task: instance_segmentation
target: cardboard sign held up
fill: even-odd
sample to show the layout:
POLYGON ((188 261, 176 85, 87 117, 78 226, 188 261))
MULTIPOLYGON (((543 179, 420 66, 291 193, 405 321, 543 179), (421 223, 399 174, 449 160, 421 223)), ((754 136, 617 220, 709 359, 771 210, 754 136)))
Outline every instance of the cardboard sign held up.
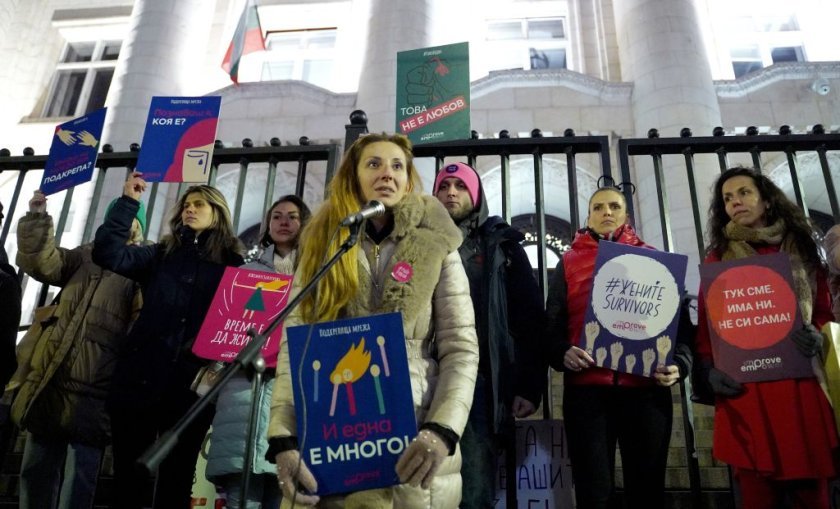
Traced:
MULTIPOLYGON (((227 266, 192 348, 193 352, 199 357, 226 362, 231 362, 242 348, 250 341, 247 331, 251 328, 262 333, 286 306, 292 282, 292 276, 263 271, 231 267, 227 266)), ((272 333, 261 350, 267 367, 276 366, 282 327, 282 323, 272 333)))
POLYGON ((684 293, 684 282, 687 264, 687 256, 609 242, 600 242, 595 265, 591 299, 586 311, 580 344, 595 360, 598 366, 631 374, 652 377, 657 366, 671 365, 678 327, 681 299, 684 293))
POLYGON ((287 338, 301 454, 318 482, 318 496, 392 486, 399 483, 395 468, 398 459, 417 432, 401 313, 384 314, 287 328, 287 338))
POLYGON ((723 262, 703 264, 699 268, 715 367, 741 383, 810 377, 814 376, 810 360, 799 352, 793 342, 788 340, 791 333, 803 326, 788 256, 784 253, 776 253, 723 262))
POLYGON ((136 168, 147 182, 184 182, 207 183, 209 178, 221 101, 220 96, 208 96, 204 97, 153 97, 151 103, 136 168))
POLYGON ((101 139, 106 112, 106 108, 102 108, 82 117, 74 119, 57 126, 55 130, 48 158, 45 167, 40 189, 45 195, 50 195, 89 181, 92 177, 93 171, 98 155, 98 149, 101 139))

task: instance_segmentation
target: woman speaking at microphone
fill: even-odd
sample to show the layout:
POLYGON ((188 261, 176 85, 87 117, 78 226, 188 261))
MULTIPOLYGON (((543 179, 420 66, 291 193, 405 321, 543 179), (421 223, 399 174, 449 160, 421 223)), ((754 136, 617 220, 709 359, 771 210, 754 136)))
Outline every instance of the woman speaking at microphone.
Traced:
POLYGON ((285 504, 294 506, 389 508, 456 508, 460 500, 460 457, 457 444, 469 414, 478 362, 478 349, 468 283, 457 249, 462 235, 436 198, 419 194, 421 185, 413 160, 410 142, 402 135, 371 134, 357 140, 348 151, 330 185, 329 197, 302 232, 298 267, 292 292, 296 292, 310 281, 323 263, 336 252, 348 234, 332 235, 342 220, 373 199, 385 204, 386 214, 368 219, 359 242, 321 279, 316 291, 307 296, 283 325, 288 326, 401 311, 415 412, 420 432, 400 457, 396 469, 402 483, 397 486, 318 498, 316 481, 299 455, 288 348, 284 340, 280 349, 269 424, 270 456, 276 461, 278 480, 285 504))

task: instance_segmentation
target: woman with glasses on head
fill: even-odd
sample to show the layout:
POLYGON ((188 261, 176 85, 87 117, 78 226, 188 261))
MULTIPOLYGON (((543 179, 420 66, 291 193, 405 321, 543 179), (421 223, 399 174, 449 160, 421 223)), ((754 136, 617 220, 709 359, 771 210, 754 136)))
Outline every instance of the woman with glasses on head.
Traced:
MULTIPOLYGON (((113 434, 116 506, 128 508, 143 508, 148 484, 146 475, 134 463, 155 440, 158 434, 172 427, 198 398, 190 387, 199 370, 207 362, 193 355, 191 348, 226 267, 241 265, 243 248, 233 229, 228 206, 224 197, 216 188, 206 185, 191 186, 179 199, 169 223, 171 231, 159 243, 147 246, 127 246, 125 242, 146 183, 138 172, 134 172, 125 184, 123 194, 116 202, 102 226, 97 229, 92 257, 97 264, 140 283, 144 297, 144 305, 122 348, 108 402, 113 434)), ((206 407, 185 431, 158 468, 154 507, 189 507, 196 458, 213 415, 212 409, 206 407)))

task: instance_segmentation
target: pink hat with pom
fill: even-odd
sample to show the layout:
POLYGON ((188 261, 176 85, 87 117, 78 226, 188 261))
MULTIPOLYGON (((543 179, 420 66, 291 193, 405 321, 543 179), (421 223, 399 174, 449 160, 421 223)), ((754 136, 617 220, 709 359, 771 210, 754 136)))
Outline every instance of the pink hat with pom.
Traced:
POLYGON ((441 182, 446 179, 454 177, 460 179, 466 187, 469 193, 472 202, 472 206, 475 207, 479 199, 480 185, 479 177, 476 171, 471 167, 464 163, 459 162, 446 165, 437 174, 435 179, 434 188, 436 194, 441 182))

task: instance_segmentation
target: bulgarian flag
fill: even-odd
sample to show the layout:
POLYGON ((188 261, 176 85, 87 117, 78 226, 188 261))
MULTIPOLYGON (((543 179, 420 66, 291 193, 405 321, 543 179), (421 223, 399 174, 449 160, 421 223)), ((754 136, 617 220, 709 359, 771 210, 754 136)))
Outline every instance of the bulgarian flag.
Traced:
POLYGON ((230 76, 232 81, 238 85, 238 72, 239 64, 243 55, 257 51, 265 50, 265 46, 255 0, 246 0, 244 9, 241 15, 234 34, 223 60, 222 67, 230 76))

